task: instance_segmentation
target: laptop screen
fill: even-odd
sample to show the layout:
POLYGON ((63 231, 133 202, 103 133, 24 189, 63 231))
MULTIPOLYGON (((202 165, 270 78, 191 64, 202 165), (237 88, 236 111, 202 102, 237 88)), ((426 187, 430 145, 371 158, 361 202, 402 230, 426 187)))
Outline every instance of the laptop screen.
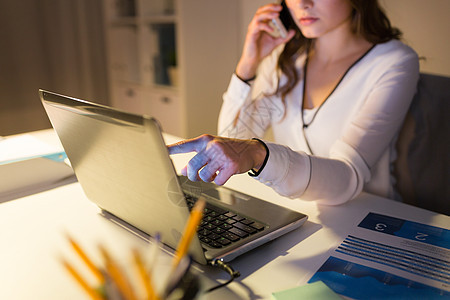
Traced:
MULTIPOLYGON (((162 242, 176 249, 189 215, 189 211, 178 183, 177 176, 169 156, 158 124, 155 119, 119 111, 110 108, 44 91, 40 91, 44 106, 52 124, 58 135, 79 181, 87 197, 101 208, 150 235, 160 234, 162 242)), ((199 241, 193 241, 192 253, 197 261, 206 261, 199 241)))

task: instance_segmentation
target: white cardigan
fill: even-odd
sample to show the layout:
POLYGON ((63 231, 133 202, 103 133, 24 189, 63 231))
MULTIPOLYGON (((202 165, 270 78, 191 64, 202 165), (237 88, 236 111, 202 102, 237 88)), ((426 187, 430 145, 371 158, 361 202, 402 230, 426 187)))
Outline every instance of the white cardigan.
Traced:
MULTIPOLYGON (((305 200, 315 200, 319 203, 333 205, 343 203, 357 196, 362 190, 385 197, 394 198, 394 187, 395 181, 391 174, 392 162, 396 159, 395 144, 397 135, 416 89, 419 73, 418 55, 412 49, 397 40, 393 40, 386 43, 376 45, 364 57, 351 67, 334 91, 316 111, 302 111, 303 79, 303 70, 306 54, 301 55, 295 63, 300 71, 301 79, 282 104, 280 96, 271 96, 277 84, 276 62, 282 47, 277 49, 260 64, 255 82, 250 85, 243 82, 233 75, 227 91, 223 97, 223 103, 219 118, 218 135, 240 138, 263 137, 271 126, 276 144, 267 142, 270 153, 266 166, 256 179, 273 188, 282 195, 305 200), (303 118, 308 126, 303 129, 303 118)), ((287 78, 281 77, 282 83, 287 78)))

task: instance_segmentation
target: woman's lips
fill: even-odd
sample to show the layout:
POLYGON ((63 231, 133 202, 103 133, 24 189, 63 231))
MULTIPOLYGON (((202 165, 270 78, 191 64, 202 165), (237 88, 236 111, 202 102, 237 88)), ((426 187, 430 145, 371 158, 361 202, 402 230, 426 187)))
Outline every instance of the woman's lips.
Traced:
POLYGON ((301 18, 300 19, 300 24, 302 25, 306 25, 304 26, 310 25, 317 21, 318 19, 319 18, 311 17, 303 17, 301 18))

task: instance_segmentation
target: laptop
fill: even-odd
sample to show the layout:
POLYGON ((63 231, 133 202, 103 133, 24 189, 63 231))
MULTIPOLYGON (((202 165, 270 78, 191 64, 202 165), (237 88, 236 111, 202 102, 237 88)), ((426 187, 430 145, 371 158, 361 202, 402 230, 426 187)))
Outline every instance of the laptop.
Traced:
POLYGON ((307 219, 306 215, 225 187, 203 182, 190 182, 187 178, 177 174, 165 143, 161 128, 156 119, 143 115, 132 114, 109 107, 39 89, 40 99, 69 159, 78 180, 88 199, 93 202, 109 215, 119 220, 128 226, 151 236, 159 234, 163 243, 171 248, 176 249, 193 205, 198 197, 203 197, 207 203, 202 221, 189 249, 189 253, 195 261, 201 264, 207 264, 217 260, 228 262, 242 254, 301 226, 307 219))

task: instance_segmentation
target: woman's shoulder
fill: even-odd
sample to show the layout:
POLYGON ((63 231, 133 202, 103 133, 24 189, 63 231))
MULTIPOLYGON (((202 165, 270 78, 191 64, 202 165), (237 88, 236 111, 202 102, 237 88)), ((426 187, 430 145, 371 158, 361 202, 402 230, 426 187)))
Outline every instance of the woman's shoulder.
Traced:
POLYGON ((365 72, 367 77, 370 74, 374 79, 376 74, 381 75, 388 72, 401 69, 410 72, 419 73, 419 58, 416 52, 409 46, 398 40, 391 40, 384 43, 376 44, 368 54, 364 58, 358 69, 361 72, 365 72))
POLYGON ((418 56, 414 49, 399 40, 394 39, 387 42, 378 44, 374 47, 373 52, 373 58, 375 59, 379 58, 387 62, 391 61, 396 62, 408 60, 418 60, 418 56))

